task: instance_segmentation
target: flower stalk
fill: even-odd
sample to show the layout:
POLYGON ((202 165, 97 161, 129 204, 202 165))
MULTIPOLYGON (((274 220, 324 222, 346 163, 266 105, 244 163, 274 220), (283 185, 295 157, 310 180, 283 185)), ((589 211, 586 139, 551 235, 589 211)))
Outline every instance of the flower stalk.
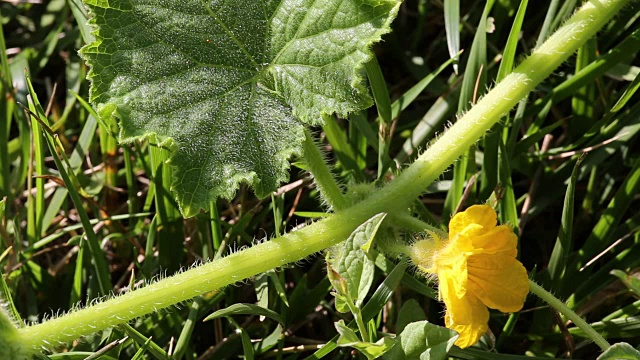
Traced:
POLYGON ((573 311, 565 304, 543 288, 529 279, 530 291, 541 299, 546 302, 570 320, 604 351, 608 349, 611 345, 582 318, 573 311))
MULTIPOLYGON (((415 199, 433 181, 508 111, 599 30, 613 16, 626 4, 628 0, 595 0, 586 3, 573 17, 482 99, 395 180, 363 201, 347 209, 337 211, 334 215, 294 232, 278 237, 245 250, 211 262, 157 282, 148 286, 42 323, 17 329, 17 336, 22 348, 38 349, 54 346, 131 320, 228 285, 266 271, 301 259, 345 240, 356 227, 374 215, 382 212, 391 213, 403 213, 415 199)), ((0 347, 6 345, 0 339, 0 347)))

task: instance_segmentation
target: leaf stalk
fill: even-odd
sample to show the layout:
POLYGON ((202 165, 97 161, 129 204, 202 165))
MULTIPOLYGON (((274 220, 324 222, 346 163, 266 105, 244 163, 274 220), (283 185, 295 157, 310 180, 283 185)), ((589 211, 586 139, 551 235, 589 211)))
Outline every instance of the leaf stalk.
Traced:
POLYGON ((307 170, 313 175, 316 185, 324 201, 335 210, 340 210, 347 207, 347 202, 329 167, 325 161, 324 157, 309 131, 306 129, 304 144, 303 143, 304 154, 303 159, 308 168, 307 170))

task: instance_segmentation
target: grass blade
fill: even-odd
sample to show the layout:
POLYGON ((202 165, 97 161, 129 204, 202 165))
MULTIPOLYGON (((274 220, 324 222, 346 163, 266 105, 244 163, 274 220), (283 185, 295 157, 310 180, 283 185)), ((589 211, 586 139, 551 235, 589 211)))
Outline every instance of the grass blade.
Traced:
POLYGON ((577 162, 571 175, 565 197, 562 213, 560 229, 549 261, 548 270, 551 282, 552 288, 559 292, 563 289, 564 275, 572 245, 574 215, 575 189, 579 173, 582 157, 577 162))
POLYGON ((588 260, 592 258, 610 244, 611 240, 611 235, 614 231, 617 225, 633 200, 635 194, 640 191, 640 158, 638 158, 633 165, 629 175, 622 184, 595 226, 591 234, 581 248, 575 261, 573 267, 574 272, 580 270, 588 260))
MULTIPOLYGON (((106 259, 92 226, 88 215, 84 209, 82 199, 75 187, 76 185, 71 179, 56 149, 55 141, 52 135, 48 132, 44 131, 46 142, 52 155, 57 168, 68 190, 82 223, 88 243, 100 289, 102 295, 108 294, 111 289, 111 281, 106 259)), ((27 82, 32 100, 38 113, 32 115, 38 116, 38 120, 44 123, 40 125, 46 125, 46 118, 34 91, 29 78, 27 78, 27 82)))
MULTIPOLYGON (((451 59, 455 59, 460 49, 460 16, 459 14, 460 0, 444 0, 444 12, 445 28, 448 50, 451 59)), ((455 72, 458 73, 458 65, 454 63, 453 67, 455 72)))
MULTIPOLYGON (((495 2, 491 0, 486 2, 485 7, 476 31, 467 62, 458 105, 458 114, 465 112, 469 107, 480 95, 479 89, 485 90, 486 86, 486 80, 485 69, 487 61, 487 41, 486 34, 487 18, 495 2)), ((475 171, 475 149, 470 148, 467 154, 460 157, 453 167, 453 177, 452 186, 447 194, 443 211, 443 218, 447 219, 454 214, 460 203, 466 182, 475 171)))
POLYGON ((284 321, 279 314, 272 310, 268 309, 253 304, 245 303, 243 304, 234 304, 226 308, 216 311, 205 318, 204 321, 209 321, 217 318, 224 317, 228 317, 232 315, 249 315, 264 316, 269 318, 282 324, 284 323, 284 321))

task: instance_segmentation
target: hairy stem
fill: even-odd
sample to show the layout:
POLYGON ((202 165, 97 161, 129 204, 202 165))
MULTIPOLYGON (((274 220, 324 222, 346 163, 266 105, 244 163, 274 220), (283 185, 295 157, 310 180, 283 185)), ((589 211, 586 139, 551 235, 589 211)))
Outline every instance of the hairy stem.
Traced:
POLYGON ((530 291, 541 299, 546 302, 574 323, 578 327, 604 351, 610 347, 610 344, 583 319, 569 308, 568 306, 534 282, 530 280, 530 291))
POLYGON ((381 212, 396 213, 405 211, 418 195, 451 164, 484 134, 496 122, 520 100, 593 35, 615 14, 626 4, 629 0, 593 0, 585 5, 527 59, 483 98, 393 182, 361 202, 300 230, 281 236, 248 249, 200 266, 134 291, 40 324, 18 329, 19 336, 24 345, 34 348, 54 345, 113 326, 236 282, 282 265, 302 259, 346 239, 355 228, 372 216, 381 212))
POLYGON ((321 152, 309 131, 305 131, 304 150, 304 161, 308 168, 307 170, 313 175, 317 187, 321 194, 323 199, 335 210, 340 210, 345 208, 347 204, 342 192, 332 174, 321 152))

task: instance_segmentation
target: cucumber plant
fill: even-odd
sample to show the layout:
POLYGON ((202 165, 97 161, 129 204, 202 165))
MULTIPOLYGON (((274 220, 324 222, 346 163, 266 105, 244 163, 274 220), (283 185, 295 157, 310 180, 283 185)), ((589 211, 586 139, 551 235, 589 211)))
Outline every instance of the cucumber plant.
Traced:
MULTIPOLYGON (((529 93, 600 30, 629 2, 624 0, 588 1, 515 68, 502 71, 501 80, 393 180, 344 189, 336 182, 309 129, 369 108, 376 102, 383 126, 400 110, 389 103, 388 94, 374 86, 372 98, 364 81, 364 72, 374 79, 378 67, 370 47, 388 32, 401 4, 395 0, 267 0, 259 2, 199 1, 84 0, 92 14, 95 40, 80 51, 91 69, 88 76, 91 82, 90 100, 106 130, 119 126, 119 140, 126 144, 147 138, 168 151, 172 193, 184 218, 212 209, 218 197, 232 198, 241 183, 249 184, 259 198, 270 195, 287 177, 291 157, 298 156, 311 174, 329 210, 324 218, 298 229, 117 296, 108 296, 88 306, 39 323, 16 327, 13 313, 0 311, 0 358, 22 358, 135 319, 307 257, 328 248, 329 275, 336 290, 336 308, 354 315, 355 326, 340 322, 335 324, 340 336, 333 345, 356 348, 368 357, 411 358, 427 355, 443 359, 458 336, 453 331, 424 322, 411 323, 396 337, 371 333, 365 298, 371 285, 376 234, 398 229, 414 232, 443 231, 412 216, 411 205, 455 160, 464 154, 529 93)), ((534 283, 530 289, 575 322, 605 350, 609 345, 589 325, 534 283)), ((97 274, 104 273, 104 255, 90 234, 85 234, 97 274)), ((33 89, 29 115, 46 130, 50 125, 33 89)), ((380 244, 377 250, 394 257, 401 251, 391 240, 380 244)), ((58 153, 58 139, 48 129, 43 136, 52 153, 58 153)), ((64 159, 55 161, 67 186, 73 182, 64 159)), ((397 282, 407 264, 400 262, 387 278, 397 282)), ((103 296, 109 293, 109 276, 100 279, 103 296)), ((392 167, 382 153, 380 166, 392 167)), ((157 348, 151 352, 158 357, 166 356, 157 348)), ((82 202, 73 197, 76 207, 81 208, 82 202)), ((381 135, 380 149, 387 147, 381 135)), ((256 311, 250 307, 232 311, 256 311)), ((278 314, 260 312, 276 319, 278 314)))

